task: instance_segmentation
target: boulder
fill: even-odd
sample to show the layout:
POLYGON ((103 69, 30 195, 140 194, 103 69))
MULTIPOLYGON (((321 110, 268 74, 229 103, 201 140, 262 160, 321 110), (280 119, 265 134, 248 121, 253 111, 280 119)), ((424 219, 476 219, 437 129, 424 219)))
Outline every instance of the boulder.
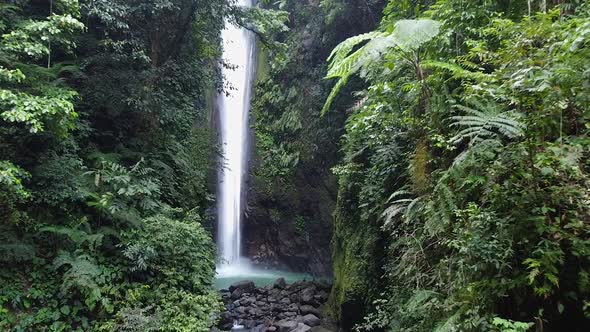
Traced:
POLYGON ((295 303, 300 302, 300 297, 298 293, 296 292, 294 293, 292 293, 289 297, 292 303, 295 303))
POLYGON ((269 332, 274 332, 278 329, 274 326, 271 326, 267 328, 266 331, 269 332))
POLYGON ((287 285, 285 279, 281 277, 276 280, 273 285, 273 288, 277 288, 283 290, 281 289, 285 289, 287 285))
POLYGON ((241 307, 237 307, 235 310, 238 314, 243 315, 247 313, 248 309, 247 307, 239 306, 241 307))
POLYGON ((311 329, 311 327, 303 323, 298 323, 298 327, 291 331, 293 332, 309 332, 311 329))
POLYGON ((236 300, 240 298, 244 294, 245 290, 240 288, 236 288, 232 291, 231 296, 231 298, 232 300, 236 300))
POLYGON ((256 299, 254 297, 250 296, 251 297, 246 297, 240 300, 240 304, 246 306, 247 306, 256 302, 256 299))
POLYGON ((327 301, 327 300, 329 296, 327 292, 323 290, 320 291, 320 292, 315 295, 314 294, 314 299, 319 300, 317 301, 323 302, 327 301))
POLYGON ((285 305, 287 305, 291 304, 291 300, 287 297, 283 298, 278 302, 285 305))
POLYGON ((244 327, 248 329, 252 329, 253 328, 257 325, 256 321, 252 320, 247 320, 243 322, 244 327))
POLYGON ((225 324, 229 323, 233 323, 233 319, 230 313, 228 312, 222 312, 220 315, 220 323, 225 325, 225 324))
POLYGON ((302 290, 300 295, 301 301, 304 304, 311 304, 314 302, 315 288, 316 287, 308 287, 302 290))
POLYGON ((320 325, 321 321, 318 317, 313 314, 307 314, 303 316, 303 323, 311 327, 317 326, 320 325))
POLYGON ((278 329, 278 332, 290 332, 298 328, 299 323, 289 320, 281 320, 275 324, 278 329))
POLYGON ((250 315, 253 316, 258 317, 263 315, 263 311, 257 308, 251 308, 249 311, 250 315))
POLYGON ((303 315, 307 314, 311 314, 321 317, 321 314, 319 310, 312 306, 307 304, 305 305, 300 306, 300 310, 303 315))
POLYGON ((229 323, 224 323, 220 325, 221 330, 226 331, 227 331, 231 330, 233 326, 233 322, 227 322, 229 323))
POLYGON ((267 331, 266 326, 263 324, 259 324, 257 325, 249 331, 252 332, 263 332, 267 331))
POLYGON ((233 284, 229 287, 229 292, 233 293, 236 289, 241 289, 245 292, 250 292, 255 290, 255 285, 253 281, 245 280, 243 281, 237 282, 233 284))

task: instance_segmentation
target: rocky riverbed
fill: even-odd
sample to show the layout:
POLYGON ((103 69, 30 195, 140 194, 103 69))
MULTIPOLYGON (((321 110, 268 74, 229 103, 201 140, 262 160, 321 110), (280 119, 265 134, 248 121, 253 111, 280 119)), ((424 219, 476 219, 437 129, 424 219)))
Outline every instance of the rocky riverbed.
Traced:
POLYGON ((263 332, 330 332, 336 330, 335 324, 325 317, 323 311, 330 289, 330 285, 324 282, 312 281, 299 281, 288 285, 283 278, 279 278, 271 285, 263 287, 256 287, 253 281, 243 281, 235 283, 226 289, 220 291, 225 305, 225 311, 221 313, 220 321, 217 328, 227 332, 237 325, 244 327, 240 331, 263 332))

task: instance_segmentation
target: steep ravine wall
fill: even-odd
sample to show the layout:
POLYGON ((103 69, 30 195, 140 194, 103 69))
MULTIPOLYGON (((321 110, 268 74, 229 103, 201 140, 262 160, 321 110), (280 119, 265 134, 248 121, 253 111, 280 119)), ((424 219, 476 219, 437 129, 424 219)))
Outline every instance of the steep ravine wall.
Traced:
POLYGON ((289 57, 284 68, 276 70, 276 60, 262 51, 259 56, 257 87, 254 93, 254 106, 251 123, 254 127, 257 122, 265 128, 280 127, 285 115, 289 115, 301 122, 301 128, 287 132, 269 130, 275 148, 282 144, 298 153, 298 161, 287 176, 270 176, 265 171, 268 155, 273 155, 273 151, 252 141, 252 158, 248 186, 248 197, 244 227, 246 255, 258 264, 326 276, 333 276, 333 258, 340 262, 344 253, 332 252, 332 243, 338 244, 342 239, 332 240, 334 226, 334 212, 337 208, 338 180, 331 170, 340 160, 339 142, 346 119, 346 110, 355 100, 349 90, 336 106, 335 110, 324 117, 320 117, 320 110, 331 87, 331 82, 324 80, 327 58, 333 48, 348 37, 372 30, 379 21, 384 1, 373 1, 311 0, 306 2, 288 1, 281 9, 289 11, 289 32, 279 38, 288 45, 289 57), (282 98, 263 98, 269 89, 277 89, 284 98, 278 102, 271 101, 282 98), (275 66, 264 66, 270 63, 275 66))
MULTIPOLYGON (((255 264, 268 267, 308 273, 319 276, 332 277, 332 265, 330 251, 330 244, 332 232, 332 215, 336 201, 336 178, 326 169, 312 175, 306 165, 300 165, 288 182, 283 182, 284 179, 268 179, 255 172, 261 167, 260 158, 256 148, 256 136, 253 128, 250 135, 250 173, 247 179, 247 200, 244 225, 245 253, 255 264), (269 187, 268 182, 274 182, 269 187)), ((256 84, 270 78, 268 51, 259 44, 257 50, 256 84)), ((250 123, 256 122, 256 114, 252 111, 250 123)))

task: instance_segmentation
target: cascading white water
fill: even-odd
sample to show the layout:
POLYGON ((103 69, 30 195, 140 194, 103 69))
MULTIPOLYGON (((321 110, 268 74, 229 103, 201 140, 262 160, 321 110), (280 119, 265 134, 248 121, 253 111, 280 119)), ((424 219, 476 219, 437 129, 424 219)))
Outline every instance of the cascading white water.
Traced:
MULTIPOLYGON (((225 86, 230 88, 228 93, 222 93, 216 98, 220 117, 220 127, 223 150, 223 166, 220 171, 218 185, 218 245, 222 264, 234 265, 239 263, 241 255, 241 221, 243 209, 242 204, 242 189, 247 158, 246 154, 248 130, 248 115, 250 106, 251 88, 252 84, 254 40, 252 33, 242 28, 226 23, 226 27, 222 32, 223 48, 223 58, 226 65, 222 70, 225 80, 225 86)), ((237 0, 240 6, 249 7, 253 4, 251 0, 237 0)))

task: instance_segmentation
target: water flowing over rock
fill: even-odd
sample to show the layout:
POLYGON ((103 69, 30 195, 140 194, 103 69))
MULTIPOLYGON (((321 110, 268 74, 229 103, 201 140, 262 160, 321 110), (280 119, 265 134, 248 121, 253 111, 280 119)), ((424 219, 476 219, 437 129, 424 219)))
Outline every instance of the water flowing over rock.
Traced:
MULTIPOLYGON (((222 71, 226 85, 232 90, 218 94, 217 107, 219 114, 221 139, 223 154, 219 171, 218 190, 218 242, 220 255, 224 262, 231 265, 238 262, 241 256, 242 242, 241 225, 243 209, 243 188, 247 157, 248 115, 250 108, 250 101, 254 63, 253 59, 254 41, 253 34, 245 29, 234 25, 228 22, 222 33, 222 37, 224 46, 223 59, 228 66, 223 66, 222 71)), ((237 4, 244 7, 249 7, 253 4, 251 0, 238 0, 237 4)))

